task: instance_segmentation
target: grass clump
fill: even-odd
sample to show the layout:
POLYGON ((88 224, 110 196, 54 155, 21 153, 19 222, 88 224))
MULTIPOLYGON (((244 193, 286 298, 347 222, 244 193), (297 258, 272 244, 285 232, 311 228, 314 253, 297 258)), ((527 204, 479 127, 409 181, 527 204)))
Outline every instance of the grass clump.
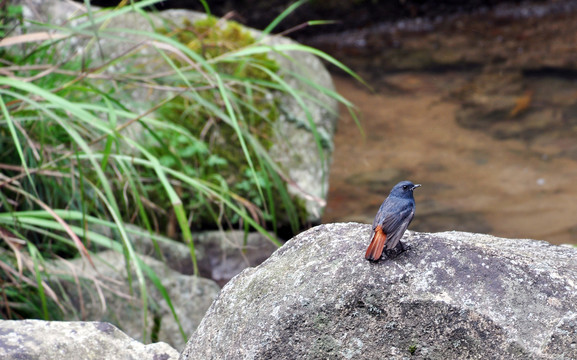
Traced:
MULTIPOLYGON (((36 22, 25 23, 0 43, 9 55, 2 58, 0 77, 0 318, 58 318, 75 305, 53 284, 58 275, 50 272, 49 260, 82 257, 88 266, 94 266, 92 259, 97 251, 111 249, 124 254, 130 287, 125 292, 139 295, 144 325, 149 323, 149 288, 157 288, 172 309, 171 302, 159 279, 144 265, 135 248, 134 236, 146 237, 155 244, 161 233, 188 244, 196 275, 198 271, 191 227, 206 225, 209 220, 214 227, 239 227, 260 232, 278 244, 270 230, 274 231, 279 213, 286 212, 292 223, 298 223, 297 207, 286 191, 287 174, 266 152, 273 142, 271 128, 278 110, 270 94, 280 91, 302 105, 310 95, 289 86, 278 73, 280 67, 266 55, 271 52, 303 51, 317 55, 346 70, 344 66, 324 53, 298 44, 272 46, 250 37, 236 25, 219 26, 215 18, 171 27, 141 10, 154 4, 157 0, 145 0, 136 4, 100 11, 91 8, 58 26, 36 22), (124 29, 124 16, 155 25, 146 30, 124 29), (148 63, 153 53, 160 62, 148 63), (111 43, 119 47, 110 50, 111 43)), ((319 91, 351 106, 346 100, 330 90, 317 87, 319 91)), ((313 120, 307 114, 313 134, 315 130, 313 120)))
MULTIPOLYGON (((226 122, 204 106, 203 102, 214 103, 219 103, 221 94, 217 89, 208 88, 198 91, 194 96, 184 93, 159 110, 162 119, 178 125, 190 132, 193 138, 181 136, 170 140, 168 144, 157 143, 151 147, 151 151, 158 157, 163 165, 176 168, 190 175, 214 179, 224 184, 233 192, 261 209, 266 209, 262 213, 263 219, 270 222, 287 216, 278 214, 273 218, 257 189, 271 186, 268 174, 259 163, 254 164, 254 173, 249 165, 246 156, 252 159, 258 159, 257 151, 251 146, 245 156, 241 150, 239 134, 232 124, 226 122), (196 100, 196 96, 202 98, 202 103, 196 100), (168 145, 168 153, 163 145, 168 145)), ((266 152, 273 145, 273 122, 279 117, 278 100, 266 86, 272 82, 271 76, 260 68, 262 67, 275 74, 279 69, 279 64, 265 53, 258 53, 247 56, 241 61, 215 63, 214 69, 226 79, 231 79, 230 87, 235 97, 235 106, 243 124, 251 135, 253 141, 257 141, 266 152)), ((156 30, 169 36, 208 61, 228 53, 254 45, 256 41, 250 32, 233 21, 224 21, 211 16, 194 21, 185 18, 181 26, 170 25, 156 30)), ((200 212, 192 225, 197 228, 202 228, 214 222, 214 214, 218 213, 217 204, 213 204, 211 209, 200 212)), ((221 214, 229 223, 238 224, 241 218, 228 208, 221 214)), ((182 194, 183 201, 189 209, 197 207, 193 194, 182 194)), ((281 198, 277 196, 270 202, 277 204, 282 204, 281 198)), ((275 195, 280 191, 287 192, 284 182, 283 189, 272 191, 275 195)), ((185 66, 175 57, 175 63, 180 67, 185 66)), ((159 137, 165 139, 170 138, 161 133, 159 137)))

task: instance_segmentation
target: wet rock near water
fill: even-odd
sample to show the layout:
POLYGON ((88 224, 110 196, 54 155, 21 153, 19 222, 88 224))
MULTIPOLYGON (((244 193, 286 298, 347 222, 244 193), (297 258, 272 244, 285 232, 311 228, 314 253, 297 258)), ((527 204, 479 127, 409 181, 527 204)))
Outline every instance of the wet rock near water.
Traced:
POLYGON ((259 359, 331 358, 338 359, 414 358, 419 359, 544 359, 577 358, 577 349, 571 345, 577 342, 576 324, 577 304, 577 249, 552 245, 541 241, 496 238, 488 235, 454 232, 405 234, 404 241, 411 248, 396 258, 373 263, 364 260, 364 254, 371 232, 371 226, 357 223, 339 223, 318 226, 293 238, 260 266, 246 270, 226 285, 189 341, 180 359, 216 358, 259 359))
POLYGON ((22 321, 0 321, 0 358, 7 360, 33 359, 38 360, 73 359, 141 360, 174 360, 178 358, 178 351, 164 343, 145 345, 131 338, 109 323, 99 322, 54 322, 35 320, 24 320, 22 321))
POLYGON ((513 5, 501 4, 494 7, 483 7, 469 13, 459 13, 435 17, 400 18, 366 26, 358 29, 337 33, 324 32, 307 39, 307 43, 334 54, 357 70, 369 74, 376 71, 436 70, 434 71, 480 69, 486 67, 505 69, 577 68, 577 21, 577 5, 572 1, 545 1, 541 3, 523 2, 513 5))

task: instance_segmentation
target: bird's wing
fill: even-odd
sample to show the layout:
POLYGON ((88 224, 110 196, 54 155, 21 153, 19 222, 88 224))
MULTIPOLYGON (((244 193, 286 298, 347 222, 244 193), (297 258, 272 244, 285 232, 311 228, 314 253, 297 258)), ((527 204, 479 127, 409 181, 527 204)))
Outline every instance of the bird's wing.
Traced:
POLYGON ((379 227, 383 217, 383 216, 387 215, 384 213, 386 212, 385 203, 387 201, 384 201, 381 205, 374 219, 372 227, 374 231, 376 229, 378 225, 379 227))
POLYGON ((395 213, 390 213, 383 219, 382 223, 382 227, 384 232, 387 236, 386 249, 391 249, 395 248, 402 237, 404 233, 408 227, 414 216, 414 206, 407 206, 399 212, 395 213))

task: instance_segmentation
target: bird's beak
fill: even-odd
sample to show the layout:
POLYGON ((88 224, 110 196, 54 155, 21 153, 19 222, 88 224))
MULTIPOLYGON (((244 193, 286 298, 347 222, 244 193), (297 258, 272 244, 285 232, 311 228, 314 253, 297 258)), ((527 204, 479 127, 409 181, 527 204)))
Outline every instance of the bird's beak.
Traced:
POLYGON ((423 186, 420 184, 415 184, 412 189, 413 190, 417 188, 423 186))

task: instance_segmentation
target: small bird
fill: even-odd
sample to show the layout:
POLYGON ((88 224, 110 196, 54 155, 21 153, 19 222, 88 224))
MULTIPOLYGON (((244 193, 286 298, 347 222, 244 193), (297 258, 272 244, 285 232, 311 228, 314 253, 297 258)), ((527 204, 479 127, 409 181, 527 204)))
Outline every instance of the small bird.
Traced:
POLYGON ((416 183, 416 185, 409 181, 402 181, 395 185, 388 196, 381 205, 373 223, 373 227, 374 233, 370 244, 366 251, 365 258, 371 261, 378 261, 384 250, 391 250, 396 248, 399 243, 403 246, 400 240, 414 216, 415 210, 415 203, 413 195, 413 191, 422 185, 416 183))

